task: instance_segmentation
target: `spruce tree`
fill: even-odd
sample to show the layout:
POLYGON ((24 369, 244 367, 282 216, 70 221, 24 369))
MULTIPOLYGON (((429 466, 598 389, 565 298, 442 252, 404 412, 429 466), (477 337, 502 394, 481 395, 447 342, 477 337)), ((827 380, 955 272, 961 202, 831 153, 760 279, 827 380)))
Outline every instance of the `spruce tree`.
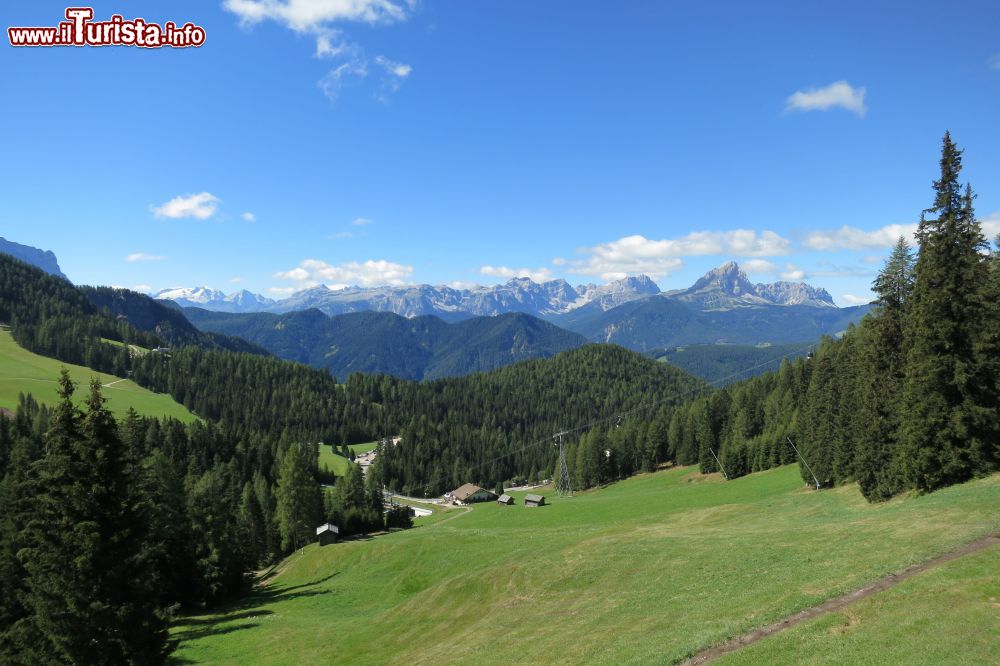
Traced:
MULTIPOLYGON (((313 464, 309 457, 309 447, 293 444, 286 452, 282 464, 276 493, 277 499, 277 520, 280 533, 282 550, 293 551, 308 543, 318 522, 322 504, 319 487, 314 478, 311 469, 313 464)), ((363 496, 363 485, 361 491, 363 496)))
POLYGON ((935 199, 932 207, 926 210, 918 228, 919 254, 915 269, 915 281, 907 328, 909 351, 905 374, 903 443, 906 477, 919 491, 930 491, 988 470, 997 445, 999 414, 995 382, 990 376, 990 364, 984 363, 981 344, 989 323, 989 306, 985 300, 988 281, 988 268, 984 254, 986 243, 973 212, 971 187, 963 190, 959 181, 963 155, 946 133, 943 144, 939 179, 934 182, 935 199))
POLYGON ((905 239, 900 237, 882 270, 874 281, 873 288, 878 297, 875 310, 864 319, 859 329, 860 339, 859 359, 864 371, 858 375, 858 403, 856 437, 856 472, 861 491, 869 501, 885 500, 901 490, 903 481, 898 454, 902 389, 906 359, 904 336, 908 307, 913 288, 913 253, 905 239))
POLYGON ((157 610, 157 583, 149 548, 149 527, 146 506, 138 491, 138 475, 124 443, 118 435, 117 424, 105 406, 98 381, 92 383, 86 416, 72 404, 74 385, 63 370, 59 392, 60 399, 46 438, 46 453, 39 465, 34 503, 37 509, 25 529, 25 547, 19 554, 28 575, 27 601, 49 660, 70 663, 130 664, 155 664, 164 662, 168 653, 166 623, 157 610))

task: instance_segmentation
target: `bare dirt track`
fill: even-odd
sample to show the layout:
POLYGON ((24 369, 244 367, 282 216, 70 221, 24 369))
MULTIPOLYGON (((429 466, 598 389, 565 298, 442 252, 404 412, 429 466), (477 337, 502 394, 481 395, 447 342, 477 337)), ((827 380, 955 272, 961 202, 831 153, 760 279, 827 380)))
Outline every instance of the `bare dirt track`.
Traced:
POLYGON ((985 549, 1000 544, 1000 534, 993 534, 964 545, 918 565, 913 566, 898 573, 888 575, 868 585, 851 592, 806 609, 798 613, 701 652, 683 662, 683 666, 694 666, 707 663, 727 654, 810 619, 839 610, 859 600, 892 587, 913 576, 953 560, 985 549))

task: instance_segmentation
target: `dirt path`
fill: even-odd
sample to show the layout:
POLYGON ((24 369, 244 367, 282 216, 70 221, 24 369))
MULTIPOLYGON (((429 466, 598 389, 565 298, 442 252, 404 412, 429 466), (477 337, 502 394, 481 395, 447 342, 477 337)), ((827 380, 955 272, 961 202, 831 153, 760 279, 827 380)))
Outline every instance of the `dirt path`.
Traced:
POLYGON ((994 534, 979 539, 920 564, 913 566, 898 573, 889 575, 859 589, 804 610, 796 614, 701 652, 684 662, 682 666, 693 666, 706 663, 810 619, 839 610, 859 600, 890 588, 913 576, 963 556, 980 551, 1000 543, 1000 534, 994 534))

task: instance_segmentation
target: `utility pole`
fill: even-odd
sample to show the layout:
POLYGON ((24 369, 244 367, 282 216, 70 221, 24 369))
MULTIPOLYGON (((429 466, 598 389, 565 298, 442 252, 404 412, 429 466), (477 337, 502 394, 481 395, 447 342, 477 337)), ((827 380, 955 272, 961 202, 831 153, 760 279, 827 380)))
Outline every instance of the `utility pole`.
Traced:
POLYGON ((815 482, 816 490, 820 490, 820 483, 812 470, 801 454, 795 446, 790 437, 786 438, 799 458, 805 466, 812 476, 815 482))
POLYGON ((723 474, 724 478, 728 481, 729 479, 728 475, 721 462, 715 453, 713 449, 710 448, 710 452, 712 455, 723 474))

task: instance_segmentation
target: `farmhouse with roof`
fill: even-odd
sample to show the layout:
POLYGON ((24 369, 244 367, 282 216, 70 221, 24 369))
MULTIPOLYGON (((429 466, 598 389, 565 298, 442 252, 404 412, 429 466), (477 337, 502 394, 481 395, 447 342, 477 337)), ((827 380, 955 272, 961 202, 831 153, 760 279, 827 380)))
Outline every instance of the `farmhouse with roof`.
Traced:
POLYGON ((446 495, 446 498, 451 500, 455 504, 461 504, 463 505, 478 502, 490 501, 496 499, 497 495, 474 484, 468 483, 446 495))

